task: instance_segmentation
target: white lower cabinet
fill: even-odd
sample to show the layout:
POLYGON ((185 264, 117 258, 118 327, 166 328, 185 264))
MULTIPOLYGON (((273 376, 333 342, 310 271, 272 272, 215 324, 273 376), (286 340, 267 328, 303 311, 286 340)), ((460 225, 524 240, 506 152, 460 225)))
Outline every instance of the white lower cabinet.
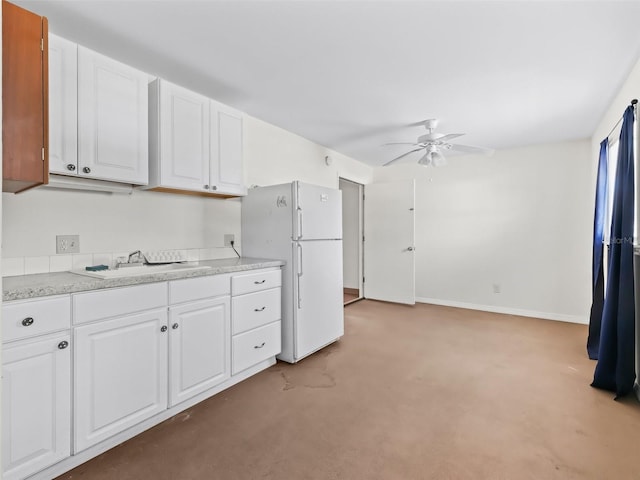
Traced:
POLYGON ((2 463, 4 480, 21 480, 34 475, 37 479, 53 478, 115 445, 275 363, 275 355, 280 352, 281 280, 280 268, 268 268, 235 275, 222 274, 92 291, 24 301, 7 302, 2 307, 3 351, 2 380, 2 463))
POLYGON ((169 393, 169 406, 173 406, 198 394, 215 387, 230 377, 230 304, 228 296, 169 307, 170 330, 169 393))
POLYGON ((167 336, 167 310, 165 308, 77 327, 75 331, 75 339, 74 452, 79 452, 148 418, 167 409, 167 365, 168 361, 167 336))
POLYGON ((2 383, 2 454, 3 480, 11 480, 22 479, 60 461, 70 455, 71 399, 71 351, 69 347, 70 337, 68 332, 40 337, 36 340, 26 340, 3 346, 2 383))
POLYGON ((232 319, 232 374, 236 375, 249 368, 280 353, 281 345, 281 269, 265 269, 265 270, 232 276, 232 304, 233 308, 232 319))

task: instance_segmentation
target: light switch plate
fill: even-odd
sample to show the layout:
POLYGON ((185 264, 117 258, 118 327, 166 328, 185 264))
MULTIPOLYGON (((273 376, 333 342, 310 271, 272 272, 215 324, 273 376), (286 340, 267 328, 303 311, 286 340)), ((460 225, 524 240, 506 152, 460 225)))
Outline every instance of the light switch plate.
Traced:
POLYGON ((65 254, 80 253, 79 235, 56 235, 56 254, 65 254))

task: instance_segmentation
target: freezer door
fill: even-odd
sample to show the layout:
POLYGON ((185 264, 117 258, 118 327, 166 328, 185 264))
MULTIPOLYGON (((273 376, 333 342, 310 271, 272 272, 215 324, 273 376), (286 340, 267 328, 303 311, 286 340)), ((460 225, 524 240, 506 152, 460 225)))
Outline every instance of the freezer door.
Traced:
POLYGON ((294 283, 295 291, 294 300, 295 322, 295 357, 296 361, 308 355, 341 337, 344 333, 343 303, 342 256, 342 240, 318 240, 314 241, 297 242, 295 246, 297 253, 294 257, 294 283))
POLYGON ((295 181, 294 187, 296 198, 294 221, 296 225, 293 233, 298 235, 293 239, 305 240, 328 239, 342 239, 342 191, 335 189, 331 189, 295 181))

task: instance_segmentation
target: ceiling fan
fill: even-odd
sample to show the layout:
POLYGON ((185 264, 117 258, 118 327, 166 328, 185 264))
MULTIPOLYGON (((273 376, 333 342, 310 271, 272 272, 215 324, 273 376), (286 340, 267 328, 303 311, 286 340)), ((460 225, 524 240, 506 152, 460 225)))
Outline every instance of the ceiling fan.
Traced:
POLYGON ((425 166, 432 165, 436 167, 446 165, 447 161, 442 152, 444 150, 448 150, 472 154, 489 154, 493 153, 493 149, 449 143, 450 140, 465 135, 461 133, 449 134, 434 133, 434 131, 438 125, 438 119, 429 119, 419 124, 425 126, 427 133, 418 137, 416 143, 401 142, 389 143, 383 145, 410 145, 418 147, 383 164, 383 166, 388 166, 411 154, 422 150, 426 150, 425 154, 418 160, 418 164, 425 166))

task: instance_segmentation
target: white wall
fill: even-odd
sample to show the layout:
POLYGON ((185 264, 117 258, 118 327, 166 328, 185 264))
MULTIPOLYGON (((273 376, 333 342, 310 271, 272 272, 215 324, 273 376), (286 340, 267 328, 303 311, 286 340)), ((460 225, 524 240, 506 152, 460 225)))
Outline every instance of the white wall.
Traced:
POLYGON ((338 189, 339 176, 360 183, 370 183, 374 170, 369 166, 275 126, 246 115, 244 136, 245 156, 245 177, 247 185, 272 185, 297 180, 338 189), (328 154, 333 160, 331 166, 326 165, 325 158, 328 154))
POLYGON ((359 290, 360 284, 360 262, 361 258, 360 247, 361 243, 360 216, 360 202, 361 198, 359 185, 349 181, 340 180, 339 185, 342 194, 343 216, 342 220, 343 238, 343 274, 344 288, 349 288, 359 290))
MULTIPOLYGON (((196 259, 233 257, 232 249, 223 247, 223 234, 230 233, 235 234, 237 247, 241 247, 240 216, 241 203, 239 199, 224 200, 155 192, 137 191, 129 195, 57 190, 40 188, 16 195, 3 193, 3 256, 6 260, 3 274, 37 273, 46 269, 57 270, 71 268, 55 254, 55 236, 62 234, 80 234, 81 255, 73 258, 83 263, 103 263, 106 255, 114 256, 135 250, 189 249, 196 259)), ((332 151, 284 130, 251 117, 246 117, 244 136, 245 162, 245 178, 248 184, 264 185, 290 181, 296 179, 337 188, 339 175, 364 182, 371 178, 373 169, 361 163, 332 151), (328 154, 335 160, 330 167, 325 164, 324 159, 328 154)))
POLYGON ((413 164, 374 169, 374 181, 379 182, 410 178, 416 178, 416 296, 422 301, 586 323, 590 306, 590 275, 592 206, 590 142, 580 141, 534 146, 496 152, 492 157, 451 157, 447 166, 439 168, 426 168, 413 164), (501 290, 494 294, 494 284, 501 290))
POLYGON ((638 60, 625 81, 621 86, 618 92, 612 100, 608 109, 604 113, 591 138, 592 148, 593 181, 594 183, 593 187, 595 195, 595 181, 597 170, 597 165, 600 142, 604 139, 622 116, 626 108, 632 99, 640 99, 640 60, 638 60))

